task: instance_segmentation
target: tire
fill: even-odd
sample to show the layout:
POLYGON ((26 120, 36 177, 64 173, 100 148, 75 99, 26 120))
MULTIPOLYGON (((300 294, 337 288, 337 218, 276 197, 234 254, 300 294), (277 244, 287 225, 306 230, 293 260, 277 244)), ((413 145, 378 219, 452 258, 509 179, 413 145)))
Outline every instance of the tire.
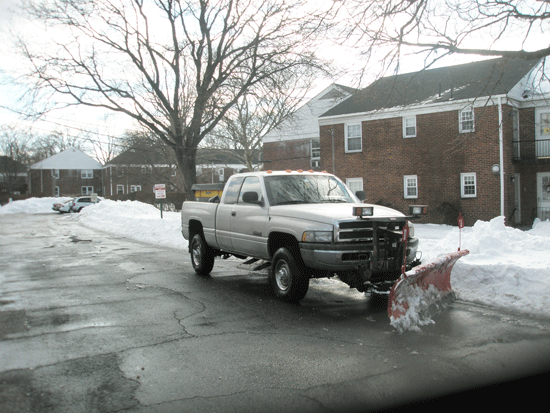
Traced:
POLYGON ((202 234, 195 234, 191 241, 190 248, 190 252, 192 265, 196 273, 200 275, 206 275, 210 274, 214 265, 215 256, 213 251, 206 243, 202 234))
POLYGON ((298 302, 305 297, 309 286, 309 277, 297 263, 295 258, 291 252, 286 248, 279 248, 275 253, 273 257, 269 278, 270 284, 277 298, 287 302, 298 302))

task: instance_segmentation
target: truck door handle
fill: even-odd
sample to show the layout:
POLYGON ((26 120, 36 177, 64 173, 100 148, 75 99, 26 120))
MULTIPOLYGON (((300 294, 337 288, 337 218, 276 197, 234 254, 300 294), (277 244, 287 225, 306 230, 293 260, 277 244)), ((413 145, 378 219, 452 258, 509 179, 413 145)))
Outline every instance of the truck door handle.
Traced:
POLYGON ((236 216, 236 212, 234 211, 232 211, 231 214, 231 216, 236 216))

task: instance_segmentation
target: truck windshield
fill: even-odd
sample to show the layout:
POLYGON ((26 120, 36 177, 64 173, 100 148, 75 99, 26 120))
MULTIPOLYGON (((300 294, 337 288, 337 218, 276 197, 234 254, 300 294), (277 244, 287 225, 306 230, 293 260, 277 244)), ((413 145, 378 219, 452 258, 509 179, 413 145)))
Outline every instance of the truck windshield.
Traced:
POLYGON ((315 175, 276 175, 265 177, 266 193, 271 206, 289 204, 342 202, 347 203, 357 202, 342 183, 331 176, 315 175))

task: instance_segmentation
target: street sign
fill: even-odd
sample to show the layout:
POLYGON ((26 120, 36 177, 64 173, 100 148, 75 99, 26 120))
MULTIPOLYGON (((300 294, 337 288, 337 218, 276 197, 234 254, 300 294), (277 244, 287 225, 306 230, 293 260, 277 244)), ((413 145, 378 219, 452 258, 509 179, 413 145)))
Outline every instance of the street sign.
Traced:
POLYGON ((165 184, 155 184, 154 187, 155 198, 158 199, 165 199, 166 197, 166 193, 165 184))

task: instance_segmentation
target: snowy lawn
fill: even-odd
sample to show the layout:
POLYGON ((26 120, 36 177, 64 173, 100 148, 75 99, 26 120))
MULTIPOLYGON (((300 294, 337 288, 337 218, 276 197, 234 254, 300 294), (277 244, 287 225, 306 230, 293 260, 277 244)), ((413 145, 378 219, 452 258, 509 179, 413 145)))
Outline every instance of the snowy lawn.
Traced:
MULTIPOLYGON (((462 229, 461 238, 461 248, 470 250, 470 254, 457 262, 453 270, 451 280, 453 289, 460 300, 493 306, 525 314, 550 318, 550 221, 535 221, 531 230, 523 231, 505 226, 503 217, 497 217, 489 222, 479 221, 473 226, 462 229)), ((156 245, 185 250, 188 244, 181 235, 179 213, 164 212, 162 220, 159 210, 150 205, 135 201, 115 201, 105 200, 87 207, 79 214, 67 214, 64 219, 77 219, 88 227, 156 245)), ((423 255, 422 262, 426 263, 445 253, 458 250, 460 230, 456 227, 430 224, 415 224, 415 234, 420 240, 420 249, 423 255)), ((16 201, 0 208, 0 214, 17 213, 58 213, 51 210, 52 204, 62 198, 32 198, 24 201, 16 201)))

